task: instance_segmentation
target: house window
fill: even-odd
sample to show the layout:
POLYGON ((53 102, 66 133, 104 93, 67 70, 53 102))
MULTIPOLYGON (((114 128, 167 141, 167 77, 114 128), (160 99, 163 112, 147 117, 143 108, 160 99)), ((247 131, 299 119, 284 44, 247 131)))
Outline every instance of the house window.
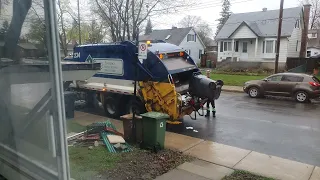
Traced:
POLYGON ((296 50, 297 52, 300 48, 299 47, 300 44, 298 40, 296 42, 296 50))
POLYGON ((234 48, 235 46, 235 52, 238 52, 239 48, 239 41, 235 41, 234 48))
POLYGON ((242 51, 243 53, 247 53, 248 49, 247 51, 248 43, 249 42, 243 42, 242 47, 242 51))
POLYGON ((232 42, 228 41, 227 41, 223 43, 223 50, 226 51, 232 51, 232 42))
POLYGON ((307 51, 307 57, 310 57, 311 55, 311 51, 307 51))
POLYGON ((277 48, 276 43, 278 41, 274 40, 266 40, 264 41, 263 42, 262 49, 262 53, 275 53, 276 51, 276 46, 277 48))
POLYGON ((220 44, 220 52, 223 52, 223 41, 221 41, 220 44))
POLYGON ((312 33, 312 37, 316 37, 316 33, 312 33))
POLYGON ((300 28, 300 24, 298 19, 295 24, 295 28, 300 28))
POLYGON ((193 34, 188 34, 187 37, 187 42, 193 41, 194 43, 196 40, 196 36, 193 34))
POLYGON ((202 51, 200 48, 199 53, 199 59, 201 59, 202 51))
POLYGON ((266 53, 274 53, 274 41, 272 41, 268 40, 267 42, 266 40, 266 53))

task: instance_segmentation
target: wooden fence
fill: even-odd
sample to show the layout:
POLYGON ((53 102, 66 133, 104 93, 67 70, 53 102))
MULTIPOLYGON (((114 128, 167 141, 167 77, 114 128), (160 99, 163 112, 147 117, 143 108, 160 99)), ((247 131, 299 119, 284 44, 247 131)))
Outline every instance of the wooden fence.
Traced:
POLYGON ((299 66, 306 65, 306 72, 313 72, 313 69, 318 68, 320 67, 320 58, 301 58, 293 57, 295 58, 289 57, 288 57, 286 62, 286 66, 287 70, 293 69, 298 67, 299 66))

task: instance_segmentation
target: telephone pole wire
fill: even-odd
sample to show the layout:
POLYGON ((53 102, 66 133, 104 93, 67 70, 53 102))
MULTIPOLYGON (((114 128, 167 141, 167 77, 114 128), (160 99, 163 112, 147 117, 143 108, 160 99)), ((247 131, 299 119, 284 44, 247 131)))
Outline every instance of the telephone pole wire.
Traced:
POLYGON ((281 34, 282 28, 283 12, 283 8, 284 0, 281 0, 280 4, 279 19, 278 31, 277 40, 276 53, 275 68, 274 72, 277 73, 278 73, 278 68, 279 56, 280 46, 281 34))

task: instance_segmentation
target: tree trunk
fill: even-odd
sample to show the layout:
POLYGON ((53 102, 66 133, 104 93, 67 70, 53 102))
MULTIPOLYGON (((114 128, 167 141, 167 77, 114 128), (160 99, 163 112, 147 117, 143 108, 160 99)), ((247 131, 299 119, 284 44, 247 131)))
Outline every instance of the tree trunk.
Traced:
POLYGON ((22 1, 18 0, 14 0, 13 3, 13 13, 10 25, 7 33, 5 38, 4 51, 4 57, 10 58, 16 61, 18 61, 19 56, 18 58, 16 51, 17 51, 17 44, 18 44, 21 32, 22 26, 25 20, 27 14, 31 6, 32 2, 31 0, 24 0, 22 1))

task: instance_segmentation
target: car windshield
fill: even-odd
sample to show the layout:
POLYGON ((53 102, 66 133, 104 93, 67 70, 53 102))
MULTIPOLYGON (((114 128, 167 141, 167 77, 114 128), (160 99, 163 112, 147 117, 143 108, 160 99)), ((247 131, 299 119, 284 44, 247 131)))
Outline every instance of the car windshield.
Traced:
POLYGON ((312 78, 315 82, 320 83, 320 81, 317 77, 313 76, 312 78))

